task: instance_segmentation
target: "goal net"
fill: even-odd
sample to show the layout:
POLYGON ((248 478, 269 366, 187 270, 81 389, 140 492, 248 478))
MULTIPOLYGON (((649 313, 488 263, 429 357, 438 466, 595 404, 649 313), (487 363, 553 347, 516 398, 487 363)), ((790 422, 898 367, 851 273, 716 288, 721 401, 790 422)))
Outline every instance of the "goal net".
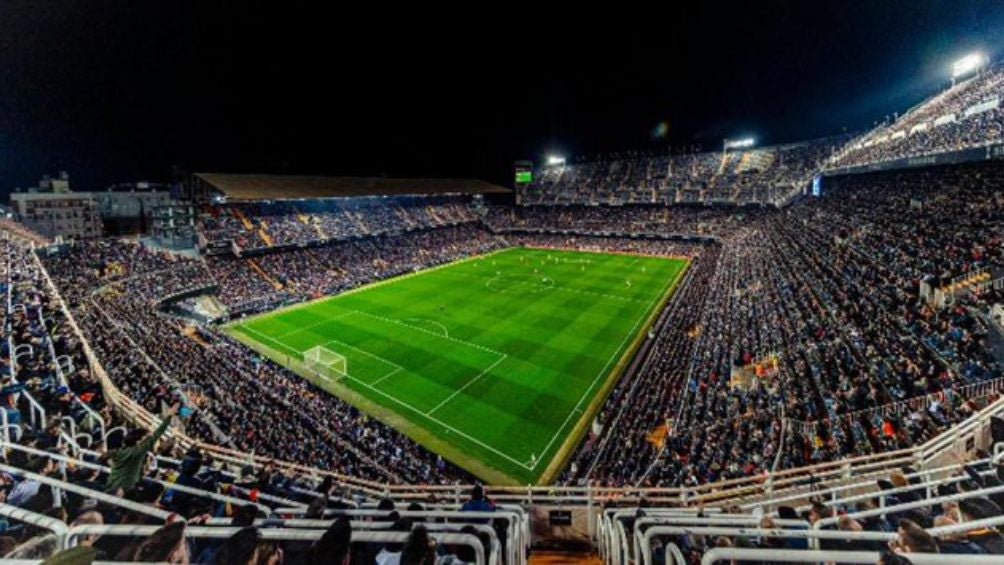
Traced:
POLYGON ((316 346, 304 352, 303 359, 306 368, 321 376, 335 380, 342 378, 347 375, 347 360, 344 356, 323 346, 316 346))

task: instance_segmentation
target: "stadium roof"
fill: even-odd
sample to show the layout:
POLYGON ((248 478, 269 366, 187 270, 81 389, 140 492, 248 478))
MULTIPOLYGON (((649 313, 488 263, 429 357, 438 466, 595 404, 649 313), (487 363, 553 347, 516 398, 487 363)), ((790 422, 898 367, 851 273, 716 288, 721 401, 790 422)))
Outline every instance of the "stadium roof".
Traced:
POLYGON ((194 173, 195 179, 222 193, 230 200, 306 199, 372 195, 417 195, 440 194, 479 194, 510 193, 510 189, 491 183, 474 179, 414 179, 371 177, 337 177, 249 174, 194 173))

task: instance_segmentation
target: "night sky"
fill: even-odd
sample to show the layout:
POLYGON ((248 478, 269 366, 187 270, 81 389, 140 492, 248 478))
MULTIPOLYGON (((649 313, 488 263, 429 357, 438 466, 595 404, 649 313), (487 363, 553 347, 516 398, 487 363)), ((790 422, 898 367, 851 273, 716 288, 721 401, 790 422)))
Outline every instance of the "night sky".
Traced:
POLYGON ((548 11, 536 6, 471 4, 449 11, 424 5, 404 11, 393 3, 328 3, 326 10, 283 1, 266 8, 251 2, 0 0, 0 193, 34 184, 43 174, 67 170, 77 190, 100 189, 115 181, 170 180, 173 164, 189 171, 261 172, 360 175, 473 177, 509 184, 514 159, 541 160, 549 151, 571 156, 694 144, 716 149, 724 136, 752 134, 762 143, 791 141, 860 129, 893 112, 903 110, 946 85, 951 61, 977 48, 994 57, 1004 54, 1004 1, 823 0, 738 2, 670 2, 660 9, 603 4, 605 10, 570 8, 548 11), (668 125, 668 136, 653 139, 652 131, 662 121, 668 125))

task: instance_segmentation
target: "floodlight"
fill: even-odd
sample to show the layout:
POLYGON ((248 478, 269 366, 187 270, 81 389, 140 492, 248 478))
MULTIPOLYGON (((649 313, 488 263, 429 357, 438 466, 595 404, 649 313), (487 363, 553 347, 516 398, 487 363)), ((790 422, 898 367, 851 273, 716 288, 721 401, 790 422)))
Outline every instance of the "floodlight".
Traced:
POLYGON ((952 78, 956 78, 961 76, 970 74, 980 69, 987 61, 986 56, 979 52, 974 52, 956 61, 952 67, 952 78))
POLYGON ((566 161, 564 157, 553 155, 547 157, 547 165, 564 165, 566 161))
POLYGON ((725 140, 725 148, 728 149, 747 148, 751 147, 755 144, 755 140, 752 138, 741 138, 743 139, 729 140, 725 140))

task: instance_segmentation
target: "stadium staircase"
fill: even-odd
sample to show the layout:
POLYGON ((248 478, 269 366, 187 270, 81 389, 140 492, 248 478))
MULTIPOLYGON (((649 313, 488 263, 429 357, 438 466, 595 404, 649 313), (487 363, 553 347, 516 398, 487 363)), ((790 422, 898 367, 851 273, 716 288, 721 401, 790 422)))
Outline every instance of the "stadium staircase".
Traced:
POLYGON ((562 565, 569 564, 592 565, 602 565, 603 561, 600 556, 592 552, 568 552, 546 551, 536 551, 529 557, 529 565, 562 565))
POLYGON ((369 234, 370 232, 369 227, 364 220, 361 214, 356 213, 349 210, 345 210, 345 214, 350 221, 358 226, 359 232, 362 234, 369 234))
POLYGON ((730 173, 732 168, 736 157, 736 153, 725 152, 722 156, 722 159, 719 166, 717 170, 713 176, 730 173))
POLYGON ((270 234, 268 233, 267 228, 267 223, 263 219, 260 223, 261 225, 257 231, 258 236, 264 243, 267 247, 271 247, 274 245, 274 241, 270 234))
POLYGON ((232 207, 231 210, 233 214, 242 224, 246 230, 250 231, 254 231, 255 227, 252 221, 239 209, 235 207, 232 207))
POLYGON ((436 206, 426 206, 424 209, 428 215, 433 221, 435 225, 442 225, 446 223, 439 215, 436 210, 436 206))
POLYGON ((196 330, 194 326, 190 325, 186 325, 182 330, 182 332, 185 336, 204 347, 210 347, 210 345, 196 330))
POLYGON ((320 241, 321 240, 326 240, 327 236, 321 227, 319 223, 314 221, 314 217, 310 215, 305 214, 294 208, 297 220, 301 223, 314 229, 320 241))
POLYGON ((320 240, 326 240, 328 237, 319 223, 313 223, 312 225, 320 240))
POLYGON ((735 169, 737 173, 741 173, 749 171, 763 171, 771 167, 774 163, 776 159, 776 153, 772 150, 762 150, 758 151, 748 151, 744 153, 740 161, 735 169))
POLYGON ((283 285, 276 280, 271 276, 262 268, 258 264, 255 260, 249 258, 248 262, 252 269, 256 271, 265 281, 272 285, 275 290, 281 290, 284 288, 283 285))

